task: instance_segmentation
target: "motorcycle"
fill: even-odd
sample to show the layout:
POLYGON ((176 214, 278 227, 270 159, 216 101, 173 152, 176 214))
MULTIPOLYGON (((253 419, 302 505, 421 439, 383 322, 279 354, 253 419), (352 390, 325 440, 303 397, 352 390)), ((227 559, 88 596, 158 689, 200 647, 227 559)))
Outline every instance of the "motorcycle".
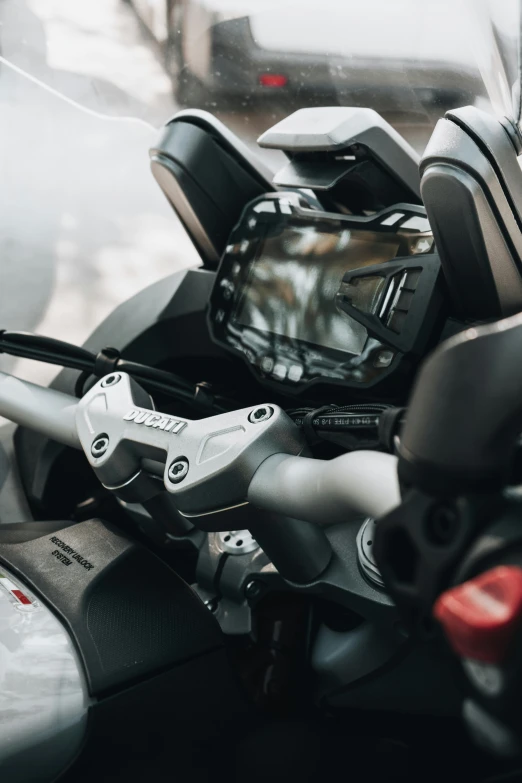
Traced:
MULTIPOLYGON (((49 197, 41 206, 72 238, 87 202, 76 186, 99 176, 95 155, 109 137, 120 157, 108 156, 120 198, 151 199, 159 216, 174 208, 201 261, 185 268, 145 288, 112 312, 82 346, 5 328, 0 334, 0 353, 66 368, 47 386, 0 372, 0 415, 19 426, 0 429, 5 456, 0 502, 0 770, 11 781, 168 779, 326 780, 344 767, 357 779, 436 780, 451 766, 453 779, 480 780, 516 769, 518 747, 516 636, 521 591, 517 561, 519 389, 517 354, 522 307, 522 181, 517 161, 522 142, 514 111, 513 62, 482 69, 486 92, 502 118, 474 106, 449 111, 439 122, 422 159, 375 110, 342 106, 300 109, 262 134, 259 147, 283 152, 287 163, 275 176, 246 144, 209 112, 184 109, 158 134, 139 121, 106 118, 69 100, 4 60, 1 78, 13 96, 31 95, 32 124, 18 127, 25 156, 37 127, 46 154, 34 154, 21 193, 42 198, 39 181, 62 195, 57 207, 49 197), (151 176, 127 162, 150 147, 151 176), (54 132, 66 114, 67 132, 54 132), (48 174, 35 181, 36 163, 48 174), (467 735, 462 714, 479 746, 467 735)), ((87 233, 96 242, 95 212, 107 213, 102 197, 89 205, 87 233)), ((499 42, 494 17, 487 16, 489 40, 499 42)), ((127 212, 119 242, 134 227, 127 212)))

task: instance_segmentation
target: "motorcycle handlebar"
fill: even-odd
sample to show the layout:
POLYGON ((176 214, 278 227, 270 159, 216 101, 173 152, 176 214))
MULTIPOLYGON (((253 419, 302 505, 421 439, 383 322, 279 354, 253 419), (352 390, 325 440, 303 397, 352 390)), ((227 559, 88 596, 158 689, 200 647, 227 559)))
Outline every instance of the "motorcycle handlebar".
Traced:
POLYGON ((361 514, 374 518, 380 517, 400 503, 400 494, 397 473, 397 458, 391 455, 373 451, 354 451, 330 460, 321 460, 298 456, 275 454, 264 461, 254 475, 248 490, 248 501, 265 510, 319 524, 344 522, 351 514, 361 514))
POLYGON ((78 402, 74 397, 55 390, 24 381, 0 371, 0 415, 15 423, 36 431, 68 446, 78 449, 82 449, 76 426, 75 416, 78 402))
MULTIPOLYGON (((258 462, 248 477, 240 477, 240 483, 244 482, 246 500, 259 509, 318 524, 342 522, 356 513, 378 518, 400 503, 396 458, 388 454, 370 451, 351 452, 331 460, 319 460, 296 455, 301 447, 289 419, 274 407, 274 417, 262 425, 257 424, 251 429, 260 431, 272 421, 279 428, 273 431, 283 433, 282 437, 273 435, 268 440, 264 457, 258 444, 252 448, 258 462), (295 454, 283 453, 286 443, 295 454)), ((85 425, 85 405, 72 396, 0 373, 0 414, 14 422, 74 448, 82 448, 77 422, 82 419, 85 425)), ((242 425, 236 425, 237 430, 244 429, 247 416, 242 410, 191 423, 204 430, 204 421, 208 421, 207 431, 222 436, 225 417, 237 416, 242 425)), ((169 486, 164 462, 157 461, 157 452, 150 461, 144 447, 140 467, 154 467, 153 473, 162 472, 169 492, 178 486, 169 486)), ((100 393, 109 391, 101 388, 91 390, 95 408, 89 407, 91 421, 97 412, 106 410, 104 405, 99 408, 100 393)), ((203 474, 195 495, 211 495, 216 476, 209 477, 208 493, 203 493, 203 474)), ((95 470, 97 459, 88 453, 85 442, 82 446, 95 470)), ((150 435, 155 431, 145 426, 132 431, 150 435)), ((222 475, 222 482, 238 482, 238 477, 222 475)), ((201 444, 207 443, 212 434, 201 438, 201 444)), ((240 473, 244 474, 246 464, 243 460, 240 473)), ((181 444, 181 440, 171 438, 170 442, 181 444)), ((196 521, 198 513, 187 515, 196 521)))

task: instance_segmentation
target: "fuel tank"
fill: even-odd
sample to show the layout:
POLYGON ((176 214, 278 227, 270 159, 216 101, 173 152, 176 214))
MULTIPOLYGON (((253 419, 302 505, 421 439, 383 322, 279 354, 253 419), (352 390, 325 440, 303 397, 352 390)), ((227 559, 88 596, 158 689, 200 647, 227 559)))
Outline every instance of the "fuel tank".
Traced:
POLYGON ((178 780, 206 783, 215 772, 205 761, 227 733, 237 731, 248 711, 231 668, 219 624, 194 591, 165 562, 120 529, 97 518, 81 522, 33 522, 0 524, 0 780, 9 783, 84 783, 97 779, 131 782, 160 778, 169 769, 178 780))
POLYGON ((62 623, 27 586, 8 569, 0 563, 0 777, 10 783, 28 783, 53 780, 67 767, 77 754, 85 736, 90 699, 82 666, 70 636, 62 623))

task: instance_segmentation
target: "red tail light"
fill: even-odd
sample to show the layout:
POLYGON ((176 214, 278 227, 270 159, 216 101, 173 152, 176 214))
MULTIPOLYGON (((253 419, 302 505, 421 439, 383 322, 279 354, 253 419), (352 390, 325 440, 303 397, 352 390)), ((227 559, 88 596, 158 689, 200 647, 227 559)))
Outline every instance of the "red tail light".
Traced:
POLYGON ((284 75, 280 74, 264 73, 259 75, 259 81, 260 85, 264 87, 275 88, 280 88, 285 86, 288 82, 288 78, 284 75))

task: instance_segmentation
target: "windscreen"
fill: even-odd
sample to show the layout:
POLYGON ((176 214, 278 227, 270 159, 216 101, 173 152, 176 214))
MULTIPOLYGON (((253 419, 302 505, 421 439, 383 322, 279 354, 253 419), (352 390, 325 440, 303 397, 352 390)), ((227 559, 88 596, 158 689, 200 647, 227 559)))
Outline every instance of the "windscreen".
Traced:
POLYGON ((334 231, 317 230, 314 226, 286 228, 279 236, 266 239, 261 245, 256 258, 251 266, 243 294, 238 304, 235 320, 241 325, 349 353, 361 354, 367 337, 366 329, 351 318, 337 310, 335 300, 344 274, 350 270, 387 261, 395 257, 398 249, 398 240, 392 235, 383 236, 373 232, 348 230, 334 231))
MULTIPOLYGON (((199 262, 194 248, 150 173, 148 150, 156 140, 157 130, 141 118, 125 115, 134 105, 119 98, 122 116, 109 116, 105 113, 107 93, 87 79, 61 71, 54 74, 49 68, 43 74, 52 85, 0 58, 0 167, 2 187, 0 199, 0 328, 34 332, 81 345, 106 317, 124 301, 182 267, 199 262)), ((0 369, 38 383, 46 383, 58 372, 58 367, 0 355, 0 369)))
MULTIPOLYGON (((520 0, 187 0, 173 3, 160 0, 4 0, 0 4, 0 78, 2 203, 0 213, 0 328, 25 329, 81 343, 117 305, 151 283, 199 259, 183 229, 149 172, 148 150, 157 138, 156 130, 181 108, 199 108, 212 112, 262 156, 274 172, 285 163, 282 152, 257 149, 256 137, 293 111, 306 106, 367 106, 381 113, 421 153, 437 120, 446 110, 467 104, 520 119, 519 61, 520 0)), ((36 381, 46 381, 57 369, 1 356, 0 366, 36 381)), ((279 327, 267 304, 260 317, 279 327)), ((281 257, 271 249, 275 262, 281 257)))
MULTIPOLYGON (((307 106, 361 106, 376 109, 422 154, 436 122, 449 109, 471 104, 494 114, 519 118, 519 72, 520 0, 367 0, 360 2, 341 0, 200 0, 188 3, 180 32, 183 48, 177 55, 176 78, 181 87, 178 93, 187 106, 196 99, 201 107, 216 112, 253 144, 258 135, 293 110, 307 106)), ((276 153, 264 153, 276 166, 283 161, 276 153)))

